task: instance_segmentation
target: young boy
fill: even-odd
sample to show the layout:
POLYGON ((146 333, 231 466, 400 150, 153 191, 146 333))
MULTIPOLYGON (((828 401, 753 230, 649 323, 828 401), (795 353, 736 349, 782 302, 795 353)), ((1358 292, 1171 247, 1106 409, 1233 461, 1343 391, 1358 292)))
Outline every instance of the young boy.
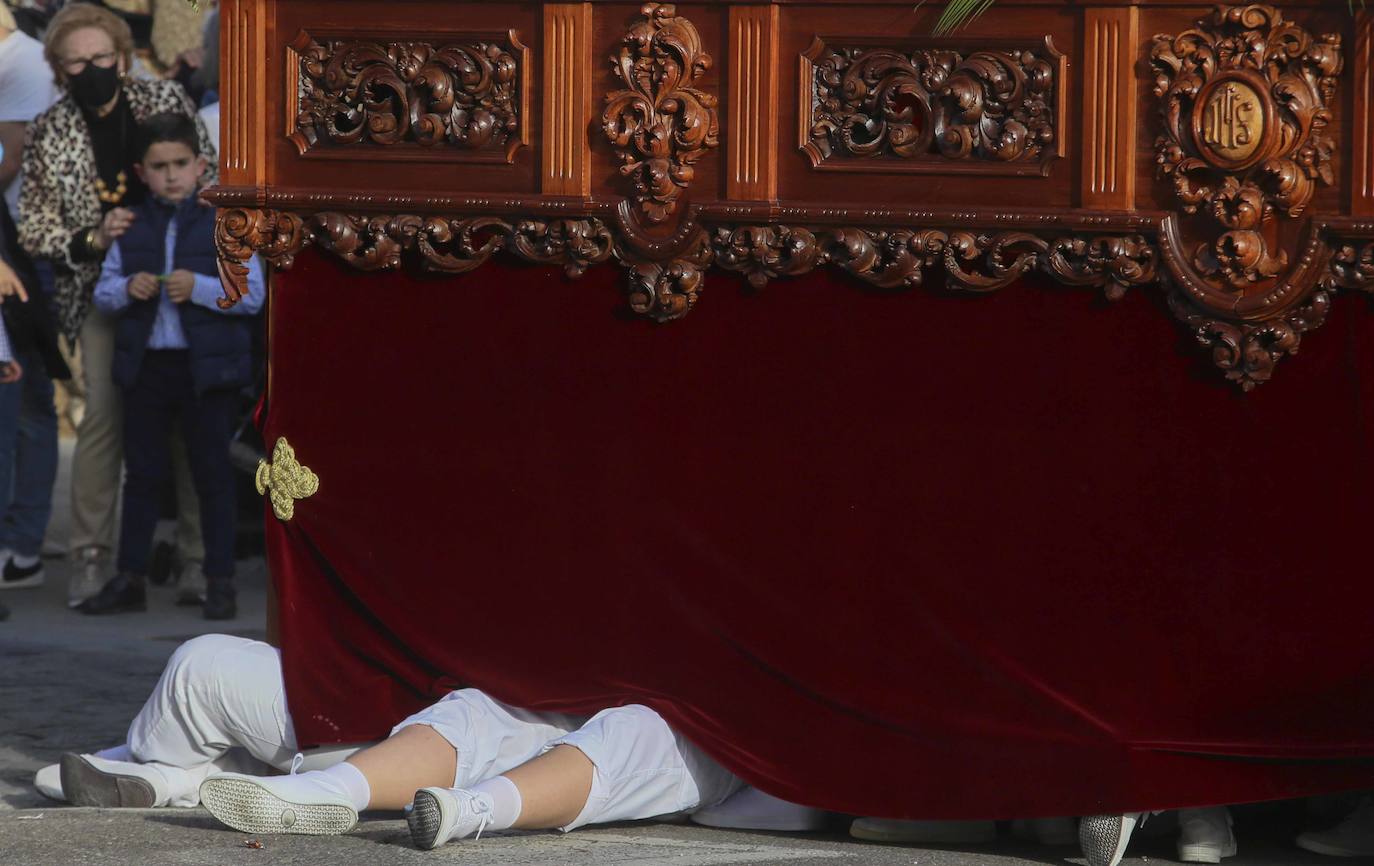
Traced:
POLYGON ((234 585, 235 481, 228 455, 238 390, 251 381, 252 317, 264 302, 261 268, 251 260, 246 295, 227 312, 216 305, 221 293, 214 240, 215 210, 198 202, 198 184, 208 162, 200 153, 194 121, 177 113, 148 117, 140 127, 138 173, 150 195, 135 211, 132 224, 107 253, 92 299, 98 308, 117 317, 112 375, 124 394, 126 476, 116 575, 95 595, 77 608, 86 614, 104 614, 146 609, 145 586, 161 493, 170 475, 169 440, 173 421, 180 419, 200 505, 205 550, 204 571, 207 583, 204 617, 227 620, 237 615, 234 585))

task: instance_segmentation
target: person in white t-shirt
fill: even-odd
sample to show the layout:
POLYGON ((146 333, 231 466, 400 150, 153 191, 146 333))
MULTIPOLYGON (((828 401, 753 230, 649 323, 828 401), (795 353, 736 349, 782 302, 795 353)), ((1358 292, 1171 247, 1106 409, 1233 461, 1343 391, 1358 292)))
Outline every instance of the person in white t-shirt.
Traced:
POLYGON ((19 30, 8 7, 0 3, 0 142, 3 146, 4 157, 0 164, 0 187, 13 217, 18 220, 18 202, 22 157, 26 128, 35 117, 48 109, 59 97, 51 69, 44 57, 43 44, 19 30))

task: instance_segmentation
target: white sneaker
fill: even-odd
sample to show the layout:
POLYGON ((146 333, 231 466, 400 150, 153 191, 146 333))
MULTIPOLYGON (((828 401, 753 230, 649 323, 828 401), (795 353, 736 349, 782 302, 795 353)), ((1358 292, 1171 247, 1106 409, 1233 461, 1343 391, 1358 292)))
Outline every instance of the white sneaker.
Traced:
POLYGON ((261 834, 340 835, 352 829, 358 821, 358 812, 345 796, 322 785, 303 784, 297 775, 260 777, 236 773, 215 773, 204 780, 199 791, 201 803, 217 819, 228 826, 246 833, 261 834))
POLYGON ((68 802, 61 786, 60 764, 52 764, 41 768, 34 774, 34 786, 38 793, 47 798, 59 802, 68 802))
POLYGON ((1296 840, 1298 847, 1319 854, 1340 857, 1374 857, 1374 800, 1366 796, 1360 802, 1356 809, 1339 824, 1330 830, 1318 832, 1306 832, 1299 835, 1296 840))
POLYGON ((105 808, 151 808, 167 802, 167 783, 154 766, 132 762, 108 760, 89 754, 66 753, 62 756, 60 764, 60 791, 72 805, 105 808))
POLYGON ((104 566, 104 557, 100 548, 85 548, 76 554, 76 567, 68 581, 68 608, 75 608, 88 599, 99 593, 107 579, 104 566))
POLYGON ((462 839, 472 835, 478 838, 492 819, 494 803, 488 794, 457 788, 428 787, 417 791, 412 804, 407 808, 406 817, 413 843, 422 850, 433 849, 451 840, 462 839))
POLYGON ((29 566, 20 566, 13 551, 6 549, 0 549, 0 589, 13 589, 37 587, 43 585, 45 575, 41 557, 37 557, 29 566))
POLYGON ((1180 833, 1178 843, 1179 858, 1182 862, 1219 864, 1223 858, 1235 856, 1237 852, 1237 844, 1231 827, 1232 822, 1229 810, 1224 807, 1179 810, 1180 833))
POLYGON ((1128 814, 1091 816, 1082 818, 1079 825, 1079 841, 1088 866, 1117 866, 1121 861, 1135 827, 1144 819, 1146 813, 1126 813, 1128 814))
POLYGON ((1070 817, 1056 818, 1019 819, 1012 822, 1011 831, 1015 838, 1035 841, 1042 845, 1059 847, 1073 845, 1078 840, 1076 819, 1070 817))
POLYGON ((692 823, 718 828, 763 830, 796 832, 823 829, 827 822, 827 813, 823 810, 802 806, 772 796, 752 787, 746 787, 718 804, 698 810, 690 816, 692 823))
POLYGON ((178 582, 176 604, 180 606, 199 606, 204 604, 206 599, 207 585, 201 564, 196 562, 188 562, 182 569, 178 582))
POLYGON ((940 845, 974 845, 990 843, 996 839, 996 824, 992 821, 957 821, 905 820, 865 817, 854 820, 850 828, 850 836, 871 841, 921 843, 940 845))

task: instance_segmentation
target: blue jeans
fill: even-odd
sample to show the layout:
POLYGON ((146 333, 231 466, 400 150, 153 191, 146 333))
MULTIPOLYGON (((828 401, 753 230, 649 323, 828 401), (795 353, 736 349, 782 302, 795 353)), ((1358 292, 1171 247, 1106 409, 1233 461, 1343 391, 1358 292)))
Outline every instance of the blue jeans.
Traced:
POLYGON ((57 419, 54 402, 54 387, 39 357, 25 352, 18 359, 24 374, 19 382, 0 385, 0 546, 26 557, 39 555, 51 513, 53 490, 58 468, 57 419))

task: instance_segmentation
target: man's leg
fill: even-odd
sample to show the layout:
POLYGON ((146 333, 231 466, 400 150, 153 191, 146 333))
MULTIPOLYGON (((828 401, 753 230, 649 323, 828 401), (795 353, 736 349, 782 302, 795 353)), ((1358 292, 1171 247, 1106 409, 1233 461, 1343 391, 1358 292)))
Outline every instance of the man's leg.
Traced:
MULTIPOLYGON (((202 528, 202 512, 188 450, 189 433, 185 432, 186 426, 184 422, 174 426, 171 439, 172 479, 174 484, 177 514, 174 541, 180 568, 178 603, 188 603, 193 599, 203 603, 205 593, 203 565, 206 554, 202 528)), ((227 465, 227 444, 225 460, 227 465)))
POLYGON ((93 307, 83 323, 79 338, 84 396, 84 409, 77 430, 77 441, 72 463, 71 528, 70 551, 79 568, 73 573, 69 590, 69 603, 73 606, 99 591, 103 583, 101 562, 114 550, 117 500, 119 495, 123 456, 122 427, 122 397, 111 377, 114 342, 114 320, 93 307))
MULTIPOLYGON (((158 683, 129 728, 124 755, 110 749, 96 755, 64 756, 64 769, 71 765, 63 782, 64 796, 81 805, 116 806, 124 805, 193 806, 199 803, 199 783, 212 771, 230 769, 261 772, 289 767, 298 747, 287 707, 279 651, 264 643, 226 635, 204 635, 182 644, 170 658, 158 683), (119 779, 126 780, 123 788, 131 797, 121 797, 119 779)), ((345 746, 322 750, 307 761, 321 767, 340 762, 359 747, 345 746)))
MULTIPOLYGON (((15 471, 19 420, 23 383, 19 382, 0 383, 0 516, 8 510, 15 471)), ((4 526, 0 524, 0 553, 0 568, 7 564, 10 553, 8 545, 10 540, 4 534, 4 526)))
POLYGON ((548 743, 545 753, 500 777, 467 789, 427 788, 417 792, 408 820, 416 847, 430 848, 489 829, 558 827, 566 832, 586 824, 649 818, 691 811, 721 802, 743 787, 744 783, 670 728, 657 713, 646 707, 634 705, 602 711, 574 732, 548 743))
POLYGON ((218 389, 192 397, 185 405, 181 417, 201 518, 196 524, 204 541, 204 570, 207 586, 204 614, 207 619, 229 619, 236 615, 235 591, 233 587, 236 514, 234 470, 227 455, 232 429, 232 414, 237 395, 233 391, 218 389))
POLYGON ((54 387, 39 357, 30 353, 24 360, 24 373, 21 403, 18 416, 18 434, 16 439, 13 493, 8 509, 0 517, 0 544, 9 548, 16 558, 14 571, 21 573, 36 573, 41 581, 41 551, 52 508, 53 489, 58 467, 57 419, 54 403, 54 387))
POLYGON ((345 763, 321 772, 306 772, 288 777, 255 777, 232 773, 211 776, 201 789, 206 807, 221 821, 245 832, 327 834, 347 832, 357 820, 357 813, 365 809, 399 809, 410 803, 417 789, 432 785, 465 788, 499 776, 540 754, 550 741, 573 731, 582 719, 576 717, 525 711, 499 703, 478 690, 466 689, 454 693, 398 724, 387 741, 353 755, 345 763))

